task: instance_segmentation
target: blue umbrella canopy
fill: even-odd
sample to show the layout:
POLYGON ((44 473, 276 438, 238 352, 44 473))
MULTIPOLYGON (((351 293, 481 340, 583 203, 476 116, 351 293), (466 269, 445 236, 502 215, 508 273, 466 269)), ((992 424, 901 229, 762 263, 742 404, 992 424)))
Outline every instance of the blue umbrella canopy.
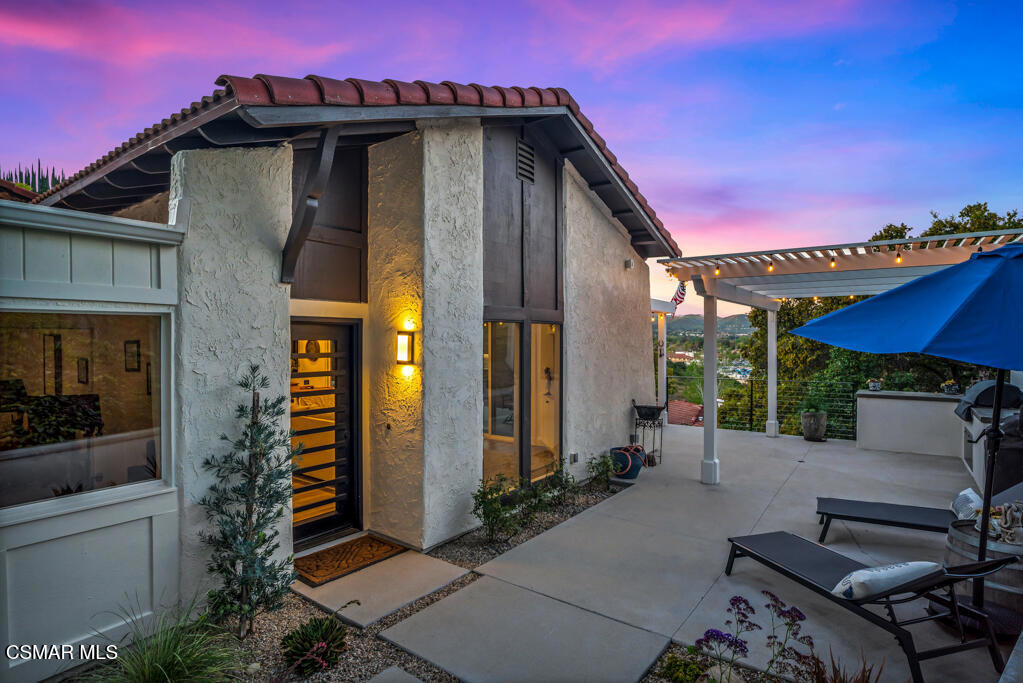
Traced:
POLYGON ((976 364, 1011 370, 1023 370, 1023 245, 1010 244, 993 251, 974 253, 969 260, 919 278, 896 288, 810 321, 791 333, 832 345, 857 351, 882 354, 916 352, 976 364))

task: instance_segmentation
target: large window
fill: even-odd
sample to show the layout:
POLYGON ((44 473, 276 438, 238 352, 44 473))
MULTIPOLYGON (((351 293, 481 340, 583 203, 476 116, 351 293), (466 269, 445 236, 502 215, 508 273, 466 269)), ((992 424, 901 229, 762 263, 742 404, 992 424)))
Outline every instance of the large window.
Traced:
POLYGON ((160 339, 160 316, 132 315, 0 312, 0 507, 85 492, 160 477, 160 339))
POLYGON ((561 441, 561 341, 559 324, 534 323, 528 324, 529 373, 523 374, 520 368, 522 353, 522 324, 511 322, 486 322, 484 327, 483 383, 484 387, 484 432, 483 477, 489 481, 502 474, 517 483, 521 477, 535 482, 556 471, 560 463, 561 441), (523 432, 528 432, 528 449, 522 449, 523 432), (521 417, 528 414, 528 421, 521 417))

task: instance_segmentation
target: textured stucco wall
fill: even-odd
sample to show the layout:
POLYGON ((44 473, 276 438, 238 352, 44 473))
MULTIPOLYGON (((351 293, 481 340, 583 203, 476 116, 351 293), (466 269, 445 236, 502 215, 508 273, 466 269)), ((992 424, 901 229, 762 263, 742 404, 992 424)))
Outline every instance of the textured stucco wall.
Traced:
POLYGON ((585 477, 585 460, 614 446, 624 444, 633 430, 631 398, 640 403, 654 403, 655 391, 649 305, 649 268, 632 248, 624 231, 567 160, 564 176, 565 228, 564 415, 563 453, 579 453, 579 462, 568 467, 576 477, 585 477), (635 268, 626 271, 623 263, 629 258, 634 260, 635 268))
POLYGON ((477 119, 421 124, 419 130, 369 148, 369 318, 367 340, 371 414, 369 421, 369 492, 372 529, 415 547, 429 547, 472 528, 471 496, 482 476, 482 180, 482 129, 477 119), (413 376, 405 376, 395 362, 396 331, 405 328, 408 321, 416 333, 416 364, 413 376))
MULTIPOLYGON (((259 364, 272 383, 262 394, 269 398, 288 392, 290 339, 289 288, 280 283, 280 255, 291 221, 291 148, 287 146, 273 148, 182 151, 172 158, 170 201, 171 207, 184 197, 191 201, 190 226, 179 251, 178 276, 180 295, 176 332, 176 398, 179 416, 175 468, 181 514, 181 595, 186 601, 196 591, 201 597, 210 583, 205 567, 207 553, 196 535, 207 523, 204 510, 196 503, 206 492, 212 478, 201 466, 204 456, 226 450, 219 434, 237 435, 238 425, 233 408, 247 399, 235 383, 251 362, 259 364)), ((280 553, 287 556, 292 550, 290 513, 281 522, 280 553)))
POLYGON ((114 213, 113 216, 160 223, 168 223, 168 210, 169 192, 162 192, 154 196, 133 205, 120 210, 114 213))
POLYGON ((423 255, 423 140, 417 131, 369 147, 368 273, 369 318, 365 330, 365 348, 370 400, 369 428, 366 440, 369 444, 369 504, 373 530, 415 547, 423 547, 423 406, 421 361, 422 355, 423 255), (409 377, 404 376, 395 362, 397 329, 404 329, 407 320, 417 329, 416 373, 409 377))
POLYGON ((446 121, 422 127, 423 145, 424 203, 423 399, 425 516, 424 547, 429 547, 468 530, 477 524, 471 514, 471 495, 482 479, 483 423, 482 387, 483 321, 483 173, 482 128, 478 119, 446 121))

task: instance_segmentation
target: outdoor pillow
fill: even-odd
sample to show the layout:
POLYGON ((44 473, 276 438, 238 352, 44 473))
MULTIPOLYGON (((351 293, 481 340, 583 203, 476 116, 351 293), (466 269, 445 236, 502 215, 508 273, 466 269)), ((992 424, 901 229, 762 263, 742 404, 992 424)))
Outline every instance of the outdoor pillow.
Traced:
POLYGON ((951 511, 960 519, 976 519, 983 506, 983 501, 979 494, 972 488, 967 488, 960 492, 953 501, 950 506, 951 511))
POLYGON ((913 580, 927 575, 941 568, 936 562, 915 561, 896 563, 888 565, 861 569, 850 573, 840 580, 832 591, 833 595, 848 599, 858 599, 883 592, 913 580))

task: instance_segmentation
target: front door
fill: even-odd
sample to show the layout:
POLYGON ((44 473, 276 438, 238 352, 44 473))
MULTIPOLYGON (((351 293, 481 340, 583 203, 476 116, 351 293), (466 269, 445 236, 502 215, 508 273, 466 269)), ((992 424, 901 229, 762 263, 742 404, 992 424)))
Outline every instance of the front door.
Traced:
POLYGON ((301 453, 294 458, 296 469, 293 476, 293 519, 295 544, 300 545, 357 530, 360 526, 358 407, 359 328, 357 324, 293 322, 291 329, 291 424, 294 448, 301 446, 301 453))

